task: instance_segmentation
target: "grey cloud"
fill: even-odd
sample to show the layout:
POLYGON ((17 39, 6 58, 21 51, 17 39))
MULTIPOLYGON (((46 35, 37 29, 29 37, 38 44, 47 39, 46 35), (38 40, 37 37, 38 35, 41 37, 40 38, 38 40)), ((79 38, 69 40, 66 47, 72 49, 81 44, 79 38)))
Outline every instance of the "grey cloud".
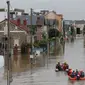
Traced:
MULTIPOLYGON (((32 8, 36 10, 37 9, 47 9, 54 10, 58 13, 62 13, 63 14, 65 19, 84 19, 85 17, 85 10, 84 12, 85 4, 85 0, 9 0, 11 1, 11 5, 14 9, 16 7, 17 8, 21 8, 27 10, 25 11, 29 11, 30 8, 32 8)), ((0 3, 0 7, 5 7, 6 5, 5 1, 7 0, 2 0, 4 1, 1 0, 2 3, 0 3)))

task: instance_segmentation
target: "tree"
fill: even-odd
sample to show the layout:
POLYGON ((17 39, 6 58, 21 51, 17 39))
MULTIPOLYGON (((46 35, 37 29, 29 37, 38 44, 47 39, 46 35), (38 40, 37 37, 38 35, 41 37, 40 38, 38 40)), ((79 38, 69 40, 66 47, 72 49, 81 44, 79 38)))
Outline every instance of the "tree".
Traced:
POLYGON ((84 24, 83 31, 83 36, 85 33, 85 26, 84 24))
POLYGON ((46 32, 43 32, 42 34, 42 38, 45 39, 46 39, 46 32))
POLYGON ((21 48, 21 54, 27 54, 28 53, 28 49, 30 46, 30 44, 28 43, 22 43, 21 48))
POLYGON ((31 28, 30 31, 32 34, 33 35, 36 33, 37 29, 36 25, 32 25, 32 29, 30 25, 29 28, 31 28))
POLYGON ((61 33, 56 29, 50 29, 48 33, 49 34, 49 38, 55 37, 59 37, 59 33, 61 33))
POLYGON ((75 34, 74 33, 74 28, 75 27, 71 26, 71 35, 75 34))

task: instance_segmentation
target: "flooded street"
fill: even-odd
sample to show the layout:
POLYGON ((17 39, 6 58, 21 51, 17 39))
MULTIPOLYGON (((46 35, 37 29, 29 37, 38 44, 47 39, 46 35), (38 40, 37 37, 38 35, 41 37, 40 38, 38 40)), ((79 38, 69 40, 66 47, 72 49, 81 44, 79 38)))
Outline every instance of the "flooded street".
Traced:
MULTIPOLYGON (((23 72, 20 72, 14 75, 13 76, 13 83, 12 81, 11 85, 17 85, 15 84, 20 85, 85 85, 85 81, 78 81, 72 82, 68 80, 68 76, 63 72, 57 72, 56 74, 55 69, 56 60, 59 61, 63 62, 65 61, 69 64, 70 68, 74 69, 75 71, 75 69, 84 70, 85 72, 85 48, 83 46, 83 39, 79 39, 77 38, 74 42, 74 43, 69 42, 68 44, 66 41, 65 50, 64 56, 60 56, 56 58, 58 59, 50 59, 50 61, 48 65, 48 67, 47 69, 47 65, 44 67, 39 67, 33 68, 32 74, 31 75, 31 70, 23 72)), ((23 60, 22 58, 23 61, 21 61, 25 64, 17 63, 19 64, 15 64, 19 66, 15 69, 18 70, 19 68, 19 67, 23 69, 23 68, 27 68, 28 64, 27 60, 26 62, 27 59, 23 60)), ((3 83, 1 80, 1 84, 4 85, 6 85, 6 82, 5 84, 3 80, 3 83)))
POLYGON ((1 6, 0 9, 0 85, 85 85, 85 17, 84 6, 85 0, 33 0, 35 1, 29 0, 2 0, 1 6))
POLYGON ((78 69, 85 70, 85 49, 83 43, 83 39, 75 39, 77 40, 73 43, 69 43, 69 45, 67 42, 65 50, 64 60, 66 60, 70 66, 70 67, 74 69, 78 69))
POLYGON ((29 59, 27 55, 22 55, 24 56, 19 55, 15 55, 14 57, 13 55, 12 64, 12 70, 14 73, 17 72, 22 72, 29 69, 30 65, 29 64, 29 59))

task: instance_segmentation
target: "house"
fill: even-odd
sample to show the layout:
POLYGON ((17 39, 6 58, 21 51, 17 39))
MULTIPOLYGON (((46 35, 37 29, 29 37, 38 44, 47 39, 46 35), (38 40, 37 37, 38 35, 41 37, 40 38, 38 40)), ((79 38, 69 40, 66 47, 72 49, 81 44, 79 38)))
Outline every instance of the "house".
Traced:
POLYGON ((36 32, 35 37, 37 37, 37 40, 42 40, 42 36, 44 23, 44 16, 38 16, 37 19, 36 24, 37 28, 36 32))
POLYGON ((57 26, 58 31, 62 32, 62 27, 63 15, 61 14, 56 14, 56 12, 52 11, 48 12, 45 16, 45 19, 48 19, 51 26, 52 25, 55 23, 57 26))
POLYGON ((75 20, 75 26, 76 32, 77 34, 81 34, 83 30, 85 24, 85 20, 75 20))
POLYGON ((73 25, 74 25, 74 21, 72 20, 64 20, 65 30, 66 32, 70 30, 70 26, 73 25))
MULTIPOLYGON (((33 36, 34 36, 34 41, 37 40, 42 40, 42 28, 43 30, 42 26, 44 25, 44 16, 43 15, 39 15, 33 14, 32 16, 32 28, 34 25, 34 28, 28 30, 31 30, 29 31, 34 30, 35 32, 33 36)), ((20 20, 22 24, 24 19, 25 20, 27 24, 28 27, 30 27, 31 25, 30 15, 22 15, 24 14, 16 16, 15 20, 16 19, 20 19, 20 20)))
MULTIPOLYGON (((62 14, 57 14, 53 10, 52 12, 48 12, 44 14, 34 14, 34 13, 32 14, 32 27, 34 27, 34 28, 29 29, 30 31, 32 30, 33 31, 34 30, 35 32, 33 36, 34 38, 33 39, 34 39, 34 41, 38 40, 39 41, 39 40, 42 40, 42 33, 45 27, 46 26, 46 29, 47 29, 47 21, 46 20, 47 20, 47 17, 49 19, 50 22, 49 23, 52 26, 54 23, 57 24, 57 28, 59 31, 62 32, 62 19, 63 19, 63 15, 62 14), (45 25, 46 24, 46 25, 45 25)), ((30 15, 24 15, 24 14, 18 15, 15 17, 14 20, 17 20, 20 19, 20 22, 22 24, 24 20, 24 24, 26 24, 30 28, 31 25, 31 18, 30 15)))
MULTIPOLYGON (((29 42, 30 38, 30 35, 28 27, 24 24, 21 24, 19 19, 17 20, 10 20, 10 30, 9 28, 10 32, 10 36, 12 37, 10 39, 11 45, 12 50, 13 48, 17 43, 18 48, 19 46, 19 49, 23 42, 24 43, 29 43, 30 41, 29 42)), ((6 19, 0 22, 0 41, 3 42, 5 41, 2 41, 3 39, 3 37, 7 36, 7 19, 6 19)))
POLYGON ((70 25, 74 24, 74 21, 72 20, 65 20, 64 19, 65 25, 70 25))

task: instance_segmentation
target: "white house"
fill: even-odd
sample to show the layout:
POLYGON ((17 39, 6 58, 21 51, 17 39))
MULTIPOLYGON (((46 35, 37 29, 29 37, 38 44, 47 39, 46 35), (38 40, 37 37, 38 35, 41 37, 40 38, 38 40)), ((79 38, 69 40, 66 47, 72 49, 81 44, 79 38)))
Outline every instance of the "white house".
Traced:
POLYGON ((82 33, 84 25, 85 25, 85 20, 76 20, 74 24, 75 26, 76 32, 78 35, 80 30, 80 35, 82 33))

